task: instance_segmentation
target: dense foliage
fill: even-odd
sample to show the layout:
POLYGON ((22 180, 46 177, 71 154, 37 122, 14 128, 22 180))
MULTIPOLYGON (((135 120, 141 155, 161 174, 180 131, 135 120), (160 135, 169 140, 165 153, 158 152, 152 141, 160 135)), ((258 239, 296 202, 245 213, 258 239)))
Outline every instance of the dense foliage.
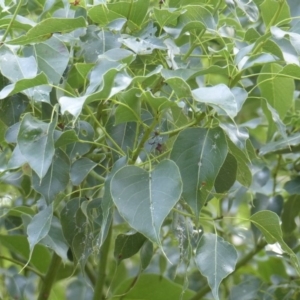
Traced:
POLYGON ((299 103, 300 5, 297 0, 137 0, 73 0, 2 0, 0 4, 0 241, 0 299, 162 299, 166 300, 183 299, 299 299, 300 160, 299 103))

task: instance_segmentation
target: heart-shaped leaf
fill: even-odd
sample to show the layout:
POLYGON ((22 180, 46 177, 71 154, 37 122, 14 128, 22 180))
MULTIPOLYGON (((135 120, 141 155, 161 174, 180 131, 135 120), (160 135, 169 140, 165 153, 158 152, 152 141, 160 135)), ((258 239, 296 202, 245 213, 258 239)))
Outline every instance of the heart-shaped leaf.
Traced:
POLYGON ((214 299, 219 300, 218 292, 219 286, 222 280, 234 271, 237 260, 237 253, 236 249, 222 238, 214 234, 208 233, 203 235, 197 248, 196 256, 195 260, 198 267, 202 274, 208 279, 208 283, 211 288, 214 299))
POLYGON ((136 166, 126 166, 122 168, 116 173, 112 179, 110 188, 113 200, 124 219, 129 223, 131 227, 143 234, 151 240, 160 244, 159 232, 163 222, 180 197, 182 189, 182 184, 180 174, 178 168, 175 163, 169 160, 164 160, 157 165, 153 171, 149 172, 136 166))

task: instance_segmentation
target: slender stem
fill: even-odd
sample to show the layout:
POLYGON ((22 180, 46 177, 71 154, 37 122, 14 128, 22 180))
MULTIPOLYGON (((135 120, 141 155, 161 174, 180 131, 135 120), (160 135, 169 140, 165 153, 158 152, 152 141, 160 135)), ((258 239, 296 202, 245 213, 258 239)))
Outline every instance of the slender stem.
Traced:
POLYGON ((277 10, 273 16, 273 17, 268 25, 266 29, 266 33, 267 32, 271 29, 269 28, 274 25, 282 11, 285 1, 281 0, 279 1, 278 2, 278 6, 277 10))
MULTIPOLYGON (((24 267, 24 263, 8 257, 0 255, 0 259, 1 259, 13 262, 13 263, 21 266, 24 267)), ((44 278, 44 275, 37 270, 27 265, 25 268, 26 269, 35 273, 36 274, 42 279, 44 278)))
MULTIPOLYGON (((230 274, 230 276, 236 272, 239 269, 245 265, 259 252, 267 245, 267 242, 265 241, 261 241, 256 247, 243 257, 239 260, 234 271, 230 274)), ((211 290, 208 284, 207 285, 203 287, 200 291, 193 296, 190 300, 199 300, 207 294, 211 290)))
POLYGON ((60 256, 58 256, 54 251, 52 257, 49 267, 49 268, 46 275, 45 274, 44 280, 42 284, 42 288, 41 289, 37 300, 45 300, 49 298, 52 288, 53 285, 62 260, 60 256))
POLYGON ((138 146, 133 152, 132 158, 131 159, 129 163, 132 164, 134 164, 143 148, 145 143, 149 139, 150 135, 154 129, 157 124, 157 118, 155 118, 155 119, 151 125, 147 130, 143 136, 143 137, 140 142, 138 146))
POLYGON ((108 260, 108 256, 109 252, 111 238, 112 232, 112 225, 111 225, 106 239, 103 244, 100 250, 99 262, 98 269, 97 279, 94 292, 93 300, 97 300, 104 299, 103 290, 104 285, 106 277, 106 268, 108 260))
POLYGON ((12 18, 11 19, 9 24, 2 38, 2 44, 5 41, 8 34, 15 19, 21 6, 23 1, 21 0, 19 0, 19 2, 14 13, 12 18))

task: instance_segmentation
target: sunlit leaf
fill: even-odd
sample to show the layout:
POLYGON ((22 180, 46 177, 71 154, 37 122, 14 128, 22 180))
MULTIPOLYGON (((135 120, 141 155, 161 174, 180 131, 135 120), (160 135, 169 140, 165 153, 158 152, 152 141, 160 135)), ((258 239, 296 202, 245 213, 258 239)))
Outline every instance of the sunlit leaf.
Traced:
POLYGON ((56 18, 52 17, 44 20, 39 23, 34 27, 27 32, 26 35, 19 37, 8 42, 9 44, 14 45, 23 45, 31 43, 38 43, 50 38, 53 33, 60 32, 69 32, 81 27, 86 27, 86 23, 84 17, 74 18, 76 19, 56 18))
POLYGON ((284 241, 282 237, 282 233, 280 225, 280 220, 277 214, 273 212, 269 211, 259 211, 250 217, 250 221, 261 231, 269 244, 279 243, 283 251, 290 255, 290 259, 298 274, 300 274, 300 265, 298 259, 296 255, 293 251, 284 241))

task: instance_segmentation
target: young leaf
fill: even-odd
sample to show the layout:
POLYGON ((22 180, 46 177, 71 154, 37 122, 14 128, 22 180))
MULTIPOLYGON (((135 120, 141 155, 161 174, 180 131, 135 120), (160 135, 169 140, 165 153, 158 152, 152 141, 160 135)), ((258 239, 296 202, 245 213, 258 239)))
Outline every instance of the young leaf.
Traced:
POLYGON ((43 20, 34 27, 32 28, 24 35, 15 39, 11 40, 6 43, 13 45, 24 45, 32 43, 38 43, 50 38, 53 33, 60 32, 69 32, 81 27, 86 27, 86 23, 85 18, 81 17, 73 19, 61 18, 56 18, 52 17, 43 20))
POLYGON ((290 255, 291 261, 299 275, 300 273, 300 265, 298 259, 296 255, 293 251, 284 241, 282 237, 282 233, 280 225, 280 220, 277 214, 273 212, 265 210, 266 211, 260 211, 254 214, 250 217, 250 221, 262 232, 266 239, 269 244, 273 244, 277 242, 279 243, 283 251, 284 251, 290 255))
POLYGON ((180 174, 178 168, 175 163, 169 160, 165 160, 156 165, 154 170, 150 172, 135 166, 127 166, 120 169, 112 178, 110 189, 113 200, 123 218, 128 222, 130 226, 144 235, 152 241, 160 245, 160 229, 164 220, 179 199, 182 191, 182 184, 180 174))
POLYGON ((237 251, 231 244, 227 242, 222 238, 214 234, 206 233, 202 236, 196 251, 196 258, 195 256, 196 263, 201 273, 206 277, 207 277, 208 283, 211 288, 214 299, 218 300, 219 298, 218 292, 221 281, 234 271, 237 260, 237 251))

